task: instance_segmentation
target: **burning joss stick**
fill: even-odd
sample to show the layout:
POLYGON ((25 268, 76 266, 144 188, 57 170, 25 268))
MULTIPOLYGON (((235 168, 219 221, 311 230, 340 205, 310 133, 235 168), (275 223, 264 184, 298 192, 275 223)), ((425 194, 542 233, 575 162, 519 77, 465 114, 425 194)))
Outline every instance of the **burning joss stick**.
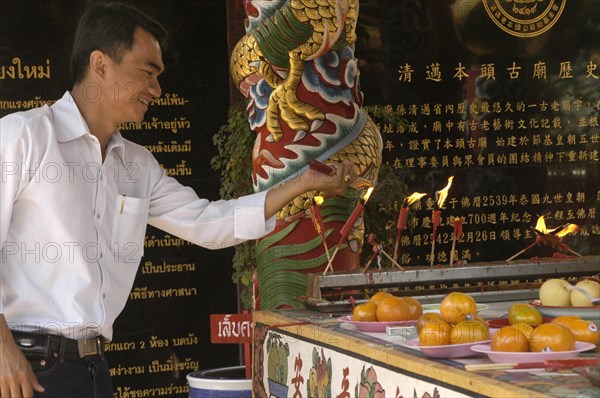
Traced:
POLYGON ((409 211, 409 206, 413 203, 417 201, 427 194, 420 193, 416 192, 404 199, 404 200, 400 210, 397 225, 397 236, 393 256, 393 258, 396 262, 398 253, 402 232, 405 228, 407 223, 409 211))
POLYGON ((325 164, 317 160, 312 160, 308 162, 309 169, 310 168, 320 172, 324 174, 331 175, 335 171, 332 167, 325 164))
POLYGON ((325 235, 324 223, 320 211, 320 206, 323 201, 323 197, 319 196, 312 197, 310 208, 311 212, 311 218, 316 232, 321 238, 323 246, 324 247, 328 262, 329 264, 330 256, 329 251, 325 235))
POLYGON ((456 243, 461 237, 463 233, 462 234, 463 218, 461 217, 455 217, 453 220, 453 230, 452 239, 453 239, 450 257, 450 268, 451 266, 452 268, 454 259, 456 243))
POLYGON ((541 243, 541 237, 539 236, 537 236, 535 241, 531 244, 506 260, 505 261, 509 262, 516 258, 522 254, 526 252, 535 246, 541 243))
MULTIPOLYGON (((384 250, 383 249, 382 245, 378 243, 375 241, 375 237, 373 233, 371 233, 368 238, 369 242, 375 248, 376 246, 378 254, 382 254, 386 257, 391 261, 393 265, 399 268, 403 271, 406 270, 401 266, 384 250)), ((366 266, 365 269, 366 271, 366 266)))
POLYGON ((430 257, 430 265, 432 268, 434 264, 435 254, 435 244, 436 238, 437 228, 441 223, 441 210, 434 209, 432 213, 432 243, 430 257))
POLYGON ((371 264, 375 259, 380 254, 379 247, 375 241, 369 237, 369 242, 372 246, 372 250, 373 252, 371 256, 366 264, 363 268, 363 273, 367 271, 367 270, 371 264))
MULTIPOLYGON (((332 167, 317 160, 312 160, 308 162, 309 168, 317 171, 324 174, 331 176, 335 175, 335 169, 332 167)), ((371 181, 364 177, 359 176, 354 179, 351 185, 352 186, 358 189, 362 189, 371 186, 371 181)))
POLYGON ((573 233, 578 231, 582 228, 581 227, 575 224, 567 224, 565 228, 564 228, 556 234, 559 240, 559 249, 561 249, 566 250, 579 257, 582 257, 582 255, 578 253, 562 242, 562 237, 569 234, 569 233, 573 233))
POLYGON ((441 210, 446 199, 454 177, 450 176, 447 184, 444 188, 440 190, 435 192, 436 201, 432 214, 432 244, 430 258, 430 266, 433 267, 435 258, 435 247, 437 228, 441 223, 441 210))
POLYGON ((536 235, 536 240, 532 243, 505 261, 511 261, 535 246, 542 244, 558 248, 559 251, 567 251, 577 256, 582 257, 581 255, 562 242, 562 237, 578 231, 582 228, 575 224, 568 224, 552 229, 548 229, 545 223, 544 216, 540 216, 537 221, 536 225, 533 229, 536 235))
POLYGON ((370 187, 362 198, 358 202, 350 217, 346 222, 342 228, 340 232, 341 236, 339 241, 324 271, 323 275, 325 275, 328 269, 332 268, 332 263, 339 250, 340 247, 344 241, 345 241, 359 216, 361 215, 364 210, 364 206, 368 200, 374 188, 370 187))

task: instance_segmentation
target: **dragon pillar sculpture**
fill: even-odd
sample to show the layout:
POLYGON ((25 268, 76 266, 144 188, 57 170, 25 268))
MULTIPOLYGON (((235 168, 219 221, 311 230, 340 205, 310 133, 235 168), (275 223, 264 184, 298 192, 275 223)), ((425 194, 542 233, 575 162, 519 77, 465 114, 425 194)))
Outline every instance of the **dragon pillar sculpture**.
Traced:
MULTIPOLYGON (((306 273, 323 271, 328 261, 321 238, 313 227, 309 208, 314 196, 324 197, 321 209, 330 256, 340 237, 340 231, 365 189, 376 184, 381 161, 382 141, 378 128, 363 109, 363 95, 360 89, 358 64, 354 54, 358 13, 358 0, 243 0, 247 17, 245 21, 246 34, 236 45, 231 56, 230 73, 235 84, 246 98, 250 125, 256 137, 252 155, 252 175, 254 190, 260 191, 290 180, 313 159, 325 162, 351 160, 361 180, 342 197, 328 197, 322 192, 311 192, 294 199, 278 213, 276 230, 256 244, 257 275, 260 309, 299 305, 295 298, 306 293, 306 273)), ((360 217, 332 263, 334 270, 354 269, 360 267, 359 256, 364 239, 364 225, 360 217)))

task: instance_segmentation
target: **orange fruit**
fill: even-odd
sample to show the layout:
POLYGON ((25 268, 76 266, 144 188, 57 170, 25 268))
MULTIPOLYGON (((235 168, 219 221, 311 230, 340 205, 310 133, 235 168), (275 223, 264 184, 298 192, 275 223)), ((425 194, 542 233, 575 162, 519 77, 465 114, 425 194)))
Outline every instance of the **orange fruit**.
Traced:
POLYGON ((440 305, 440 315, 446 322, 454 324, 470 317, 476 316, 477 309, 475 300, 470 296, 461 292, 452 292, 445 296, 440 305))
POLYGON ((371 296, 369 300, 377 305, 384 299, 389 297, 393 296, 392 294, 384 291, 380 291, 371 296))
POLYGON ((600 334, 597 326, 594 322, 581 319, 577 319, 571 321, 567 327, 570 329, 573 334, 576 341, 587 342, 594 344, 598 344, 600 340, 600 334))
POLYGON ((426 313, 420 316, 417 321, 416 326, 417 332, 421 332, 420 331, 425 324, 431 322, 441 322, 439 321, 445 322, 438 313, 434 313, 432 312, 430 313, 426 313))
POLYGON ((524 323, 534 327, 539 326, 542 322, 542 315, 539 310, 532 306, 527 304, 520 303, 518 304, 514 304, 510 309, 508 315, 508 319, 510 324, 524 323))
POLYGON ((409 312, 408 305, 399 297, 393 296, 383 299, 377 306, 376 313, 377 321, 388 322, 403 321, 408 320, 409 312))
POLYGON ((576 320, 581 320, 582 318, 578 316, 572 315, 564 315, 555 318, 550 322, 558 324, 568 327, 570 323, 576 320))
POLYGON ((517 328, 510 326, 505 326, 498 330, 491 339, 490 347, 492 351, 507 352, 529 352, 529 345, 527 337, 517 328))
POLYGON ((459 322, 452 327, 450 334, 450 344, 456 344, 471 343, 479 341, 488 340, 489 338, 489 329, 486 324, 476 320, 465 320, 459 322))
POLYGON ((573 333, 565 326, 555 323, 543 323, 534 329, 533 335, 530 337, 529 341, 530 351, 535 352, 549 352, 570 351, 575 348, 575 339, 573 333))
POLYGON ((432 321, 424 324, 419 333, 419 339, 420 345, 425 346, 431 346, 450 345, 450 338, 451 326, 446 322, 442 320, 437 321, 432 321))
MULTIPOLYGON (((479 315, 474 315, 472 318, 472 320, 477 321, 483 324, 484 326, 489 328, 489 326, 488 322, 484 319, 478 316, 479 315)), ((468 316, 467 318, 469 318, 468 316)))
POLYGON ((510 327, 515 329, 523 333, 528 340, 532 336, 534 331, 534 327, 526 323, 517 323, 509 326, 510 327))
POLYGON ((421 303, 416 299, 412 297, 401 297, 402 300, 407 304, 409 311, 409 315, 408 320, 417 320, 423 313, 423 311, 421 303))
POLYGON ((362 322, 370 322, 377 321, 376 313, 377 309, 377 305, 369 301, 367 302, 356 305, 353 311, 353 321, 362 322))

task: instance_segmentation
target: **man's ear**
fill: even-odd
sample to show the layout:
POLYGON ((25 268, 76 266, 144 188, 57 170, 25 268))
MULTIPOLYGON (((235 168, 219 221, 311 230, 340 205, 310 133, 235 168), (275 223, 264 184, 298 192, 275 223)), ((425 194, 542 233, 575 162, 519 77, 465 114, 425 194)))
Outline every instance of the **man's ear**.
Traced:
POLYGON ((94 50, 90 55, 89 61, 90 63, 90 72, 95 75, 100 79, 104 79, 107 71, 108 64, 110 61, 109 57, 106 54, 99 50, 94 50))

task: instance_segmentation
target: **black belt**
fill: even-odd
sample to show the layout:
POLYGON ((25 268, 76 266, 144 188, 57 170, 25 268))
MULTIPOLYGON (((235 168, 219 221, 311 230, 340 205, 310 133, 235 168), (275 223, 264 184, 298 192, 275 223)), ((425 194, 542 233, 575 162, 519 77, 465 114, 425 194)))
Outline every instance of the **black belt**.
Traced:
POLYGON ((104 358, 106 339, 100 335, 90 339, 76 340, 60 336, 49 334, 42 334, 18 331, 11 331, 14 340, 19 347, 26 355, 39 356, 80 358, 97 355, 104 358))

